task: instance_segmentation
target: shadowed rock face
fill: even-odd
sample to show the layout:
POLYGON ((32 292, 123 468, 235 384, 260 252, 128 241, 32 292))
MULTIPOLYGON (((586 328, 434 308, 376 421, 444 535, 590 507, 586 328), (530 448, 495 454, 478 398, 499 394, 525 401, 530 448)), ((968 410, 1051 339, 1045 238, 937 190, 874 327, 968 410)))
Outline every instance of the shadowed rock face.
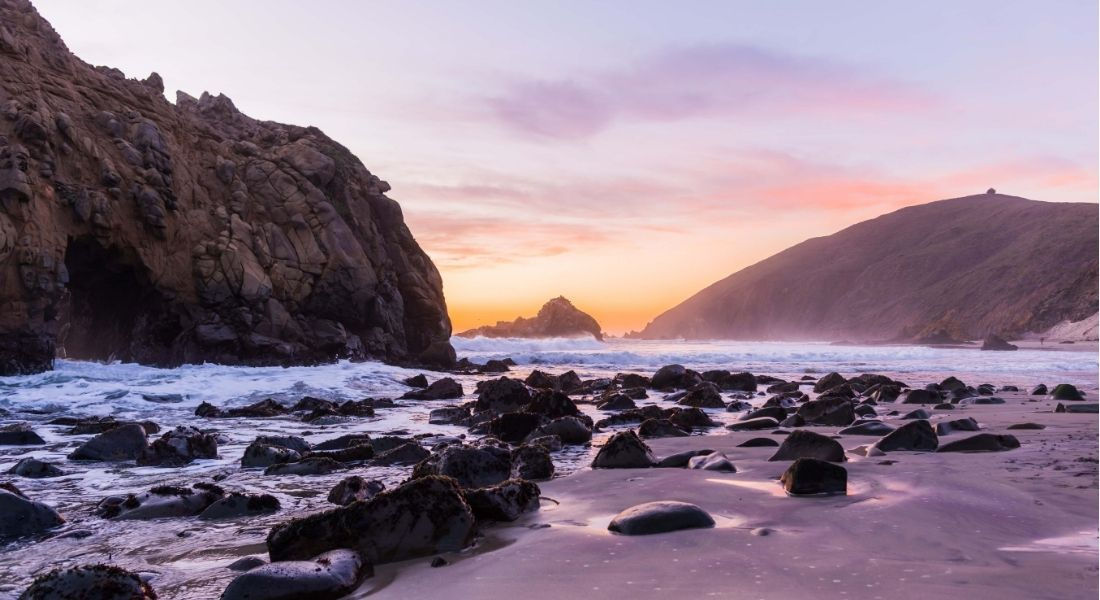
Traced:
POLYGON ((0 375, 48 370, 55 355, 89 359, 118 359, 165 366, 204 361, 243 364, 302 364, 346 357, 446 363, 454 357, 447 341, 451 332, 438 271, 407 230, 399 205, 384 195, 390 186, 368 171, 353 154, 315 128, 260 121, 245 116, 224 96, 178 94, 175 106, 165 100, 159 75, 139 82, 107 67, 92 67, 72 55, 48 23, 23 0, 0 0, 0 375))
POLYGON ((1095 204, 1041 202, 991 193, 912 206, 857 224, 832 235, 807 240, 709 286, 652 321, 637 337, 652 338, 804 339, 873 341, 893 339, 931 343, 956 339, 980 339, 989 334, 1011 337, 1029 331, 1043 331, 1064 320, 1079 321, 1097 313, 1097 275, 1098 211, 1095 204))
POLYGON ((500 321, 495 325, 488 325, 465 331, 457 335, 464 337, 512 337, 531 338, 592 336, 599 340, 603 339, 601 327, 595 319, 577 308, 566 298, 560 296, 547 302, 533 318, 519 317, 511 322, 500 321))

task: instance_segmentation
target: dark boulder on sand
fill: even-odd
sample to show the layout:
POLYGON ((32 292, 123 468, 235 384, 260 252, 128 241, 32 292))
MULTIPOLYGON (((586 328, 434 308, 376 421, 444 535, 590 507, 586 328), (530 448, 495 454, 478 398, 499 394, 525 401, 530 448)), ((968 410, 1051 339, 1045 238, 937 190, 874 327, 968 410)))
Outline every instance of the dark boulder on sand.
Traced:
POLYGON ((113 461, 134 460, 143 454, 148 446, 147 434, 144 428, 137 424, 127 424, 104 432, 87 441, 69 454, 69 459, 74 460, 103 461, 113 461))
POLYGON ((807 424, 812 424, 838 426, 847 426, 855 420, 854 406, 850 400, 843 397, 825 397, 809 401, 800 406, 797 413, 807 424))
POLYGON ((53 508, 41 502, 33 501, 12 485, 6 485, 0 488, 0 542, 27 536, 37 535, 55 527, 62 525, 65 521, 53 508))
POLYGON ((552 478, 555 470, 553 461, 547 449, 539 445, 524 445, 512 451, 511 458, 511 477, 516 479, 535 480, 543 480, 552 478))
POLYGON ((921 419, 926 420, 931 418, 932 414, 927 409, 921 408, 909 412, 899 418, 902 420, 910 420, 921 419))
POLYGON ((353 475, 346 478, 337 483, 330 491, 327 498, 330 503, 344 506, 353 502, 363 500, 368 500, 385 490, 385 486, 381 481, 369 480, 357 475, 353 475))
POLYGON ((927 420, 914 420, 903 425, 885 436, 874 444, 874 448, 882 452, 901 451, 935 451, 938 446, 938 437, 927 420))
POLYGON ((460 384, 450 377, 445 377, 433 382, 425 388, 413 390, 402 395, 400 399, 425 400, 438 400, 459 398, 463 396, 464 392, 460 384))
POLYGON ((524 412, 535 413, 551 419, 567 416, 580 416, 580 411, 576 404, 565 394, 559 391, 545 390, 538 390, 532 396, 531 401, 524 407, 524 412))
POLYGON ((1046 426, 1038 423, 1030 422, 1024 422, 1026 423, 1021 423, 1009 425, 1006 429, 1011 430, 1040 430, 1045 429, 1046 426))
POLYGON ((55 465, 51 463, 30 457, 22 459, 7 472, 7 473, 28 478, 48 478, 61 476, 65 474, 62 470, 55 465))
POLYGON ((613 393, 597 402, 596 407, 598 410, 609 411, 617 411, 635 409, 636 407, 634 400, 624 393, 613 393))
POLYGON ((649 535, 687 529, 710 528, 715 526, 715 521, 708 513, 696 505, 677 501, 660 501, 636 505, 621 512, 613 518, 608 527, 609 531, 625 535, 649 535))
POLYGON ((670 421, 666 419, 648 419, 640 424, 637 431, 639 436, 643 438, 682 437, 688 436, 689 432, 675 425, 670 421))
POLYGON ((1039 384, 1032 389, 1030 393, 1032 395, 1046 395, 1048 392, 1048 387, 1044 384, 1039 384))
POLYGON ((494 486, 476 489, 464 490, 463 494, 473 513, 478 522, 487 521, 514 521, 524 513, 539 509, 539 498, 541 491, 535 483, 520 479, 510 479, 494 486))
POLYGON ((737 445, 737 447, 776 447, 780 445, 779 442, 772 438, 756 437, 758 438, 752 438, 737 445))
POLYGON ((271 561, 303 560, 331 550, 345 548, 357 550, 365 561, 372 565, 463 549, 473 540, 475 519, 455 480, 445 477, 428 476, 411 480, 392 490, 384 492, 366 501, 291 520, 275 526, 266 538, 271 561))
POLYGON ((947 443, 938 448, 936 452, 973 452, 1004 451, 1019 448, 1020 444, 1015 436, 1004 434, 982 433, 947 443))
POLYGON ((812 458, 825 461, 836 462, 844 462, 846 459, 844 450, 840 443, 829 437, 807 430, 796 430, 789 434, 769 461, 792 460, 803 458, 812 458))
POLYGON ((1050 392, 1051 399, 1065 401, 1081 401, 1086 400, 1084 396, 1074 385, 1062 383, 1055 386, 1050 392))
POLYGON ((780 480, 787 494, 794 496, 805 495, 846 495, 847 472, 844 467, 813 458, 799 458, 793 462, 783 474, 780 480))
POLYGON ((936 424, 936 431, 937 435, 946 435, 956 431, 977 431, 981 428, 975 419, 969 417, 947 421, 942 421, 936 424))
POLYGON ((558 436, 564 444, 572 445, 589 443, 592 436, 592 429, 585 421, 577 417, 567 416, 550 421, 531 434, 535 436, 554 435, 558 436))
POLYGON ((902 400, 902 404, 937 404, 941 402, 942 398, 939 393, 925 389, 912 389, 905 393, 902 400))
POLYGON ((84 565, 53 570, 44 576, 40 576, 19 596, 19 600, 157 600, 158 596, 150 585, 142 580, 138 575, 114 566, 102 565, 84 565))
POLYGON ((718 388, 715 384, 708 382, 702 382, 692 387, 684 396, 677 400, 677 404, 681 406, 700 408, 711 408, 724 409, 726 405, 721 396, 718 388))
POLYGON ((662 458, 655 466, 662 468, 686 468, 693 457, 712 454, 715 451, 711 449, 701 449, 699 450, 690 450, 677 453, 662 458))
POLYGON ((1066 404, 1058 403, 1054 411, 1056 413, 1097 413, 1100 408, 1100 405, 1095 403, 1085 404, 1066 404))
POLYGON ((546 418, 538 414, 526 412, 507 412, 489 422, 488 427, 489 433, 503 441, 511 443, 520 443, 532 432, 547 422, 546 418))
POLYGON ((747 413, 740 418, 741 421, 746 421, 757 418, 764 417, 769 417, 774 419, 778 422, 783 420, 789 415, 786 409, 780 406, 765 406, 747 413))
POLYGON ((892 426, 880 421, 862 421, 854 424, 838 431, 838 435, 854 435, 883 436, 895 430, 896 429, 892 426))
POLYGON ((733 463, 726 455, 720 452, 714 452, 706 455, 698 455, 689 459, 687 466, 688 469, 702 470, 735 473, 737 470, 733 463))
POLYGON ((358 553, 352 550, 340 549, 323 553, 310 560, 275 562, 256 567, 239 576, 228 585, 219 600, 253 600, 338 599, 353 591, 362 579, 373 575, 373 566, 364 563, 358 553))
POLYGON ((819 379, 814 385, 813 390, 816 393, 821 393, 835 387, 846 383, 847 381, 843 376, 835 372, 831 372, 819 379))
POLYGON ((733 431, 752 431, 775 428, 779 426, 779 422, 775 419, 770 417, 760 417, 757 418, 739 421, 726 425, 726 429, 733 431))
POLYGON ((592 468, 645 468, 653 466, 656 462, 650 447, 644 443, 632 429, 614 435, 600 448, 592 463, 592 468))

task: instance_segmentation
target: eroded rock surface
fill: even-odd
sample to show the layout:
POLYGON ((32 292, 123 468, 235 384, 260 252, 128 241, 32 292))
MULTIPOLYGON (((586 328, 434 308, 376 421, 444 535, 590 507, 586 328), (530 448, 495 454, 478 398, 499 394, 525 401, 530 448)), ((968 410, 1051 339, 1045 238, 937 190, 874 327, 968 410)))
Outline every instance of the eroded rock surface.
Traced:
POLYGON ((451 364, 454 358, 440 275, 405 225, 399 205, 385 195, 390 186, 366 169, 354 155, 317 129, 256 120, 240 113, 228 97, 204 93, 198 98, 177 91, 175 105, 164 97, 160 76, 130 80, 116 69, 90 66, 71 54, 59 36, 28 2, 2 2, 0 10, 0 218, 0 376, 49 370, 56 355, 88 359, 115 359, 158 365, 210 362, 244 364, 304 364, 346 357, 451 364))

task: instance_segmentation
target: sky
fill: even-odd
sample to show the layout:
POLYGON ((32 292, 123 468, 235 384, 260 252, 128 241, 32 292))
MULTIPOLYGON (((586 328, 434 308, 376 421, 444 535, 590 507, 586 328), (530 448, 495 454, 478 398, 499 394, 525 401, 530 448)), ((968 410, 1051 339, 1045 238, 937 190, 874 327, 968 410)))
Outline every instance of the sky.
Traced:
POLYGON ((914 2, 910 1, 533 1, 405 2, 256 0, 165 2, 118 0, 37 0, 36 5, 76 54, 88 62, 121 68, 131 78, 160 72, 171 100, 177 91, 223 93, 251 117, 318 127, 353 151, 373 173, 388 181, 412 232, 440 269, 455 331, 535 312, 544 301, 563 294, 614 334, 637 328, 711 283, 796 243, 908 205, 996 190, 1043 201, 1098 201, 1098 17, 1096 0, 914 2))

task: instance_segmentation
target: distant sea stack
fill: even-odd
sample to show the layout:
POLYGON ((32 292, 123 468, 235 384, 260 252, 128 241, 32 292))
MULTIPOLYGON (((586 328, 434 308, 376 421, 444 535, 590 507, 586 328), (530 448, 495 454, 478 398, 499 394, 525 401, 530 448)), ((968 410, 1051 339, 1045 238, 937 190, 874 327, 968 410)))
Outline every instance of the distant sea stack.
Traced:
POLYGON ((973 340, 992 335, 1011 339, 1067 321, 1077 322, 1095 315, 1098 309, 1098 208, 1096 204, 1040 202, 993 192, 909 207, 852 226, 830 236, 807 240, 707 287, 653 320, 637 337, 646 338, 897 341, 934 338, 973 340))
POLYGON ((256 120, 239 112, 227 97, 204 94, 198 99, 178 91, 175 106, 164 98, 162 80, 156 73, 139 82, 112 68, 91 66, 76 58, 28 1, 4 0, 0 2, 0 277, 0 376, 49 370, 56 353, 80 359, 113 359, 165 366, 206 361, 239 364, 304 364, 343 358, 452 363, 451 330, 438 271, 407 229, 399 205, 385 195, 390 186, 368 171, 354 155, 316 129, 256 120))
POLYGON ((545 303, 534 318, 517 317, 513 322, 501 321, 494 325, 488 325, 458 333, 459 337, 475 337, 479 336, 495 338, 511 337, 526 338, 577 337, 590 335, 602 341, 603 337, 602 329, 599 324, 593 317, 577 309, 568 299, 559 296, 545 303))

